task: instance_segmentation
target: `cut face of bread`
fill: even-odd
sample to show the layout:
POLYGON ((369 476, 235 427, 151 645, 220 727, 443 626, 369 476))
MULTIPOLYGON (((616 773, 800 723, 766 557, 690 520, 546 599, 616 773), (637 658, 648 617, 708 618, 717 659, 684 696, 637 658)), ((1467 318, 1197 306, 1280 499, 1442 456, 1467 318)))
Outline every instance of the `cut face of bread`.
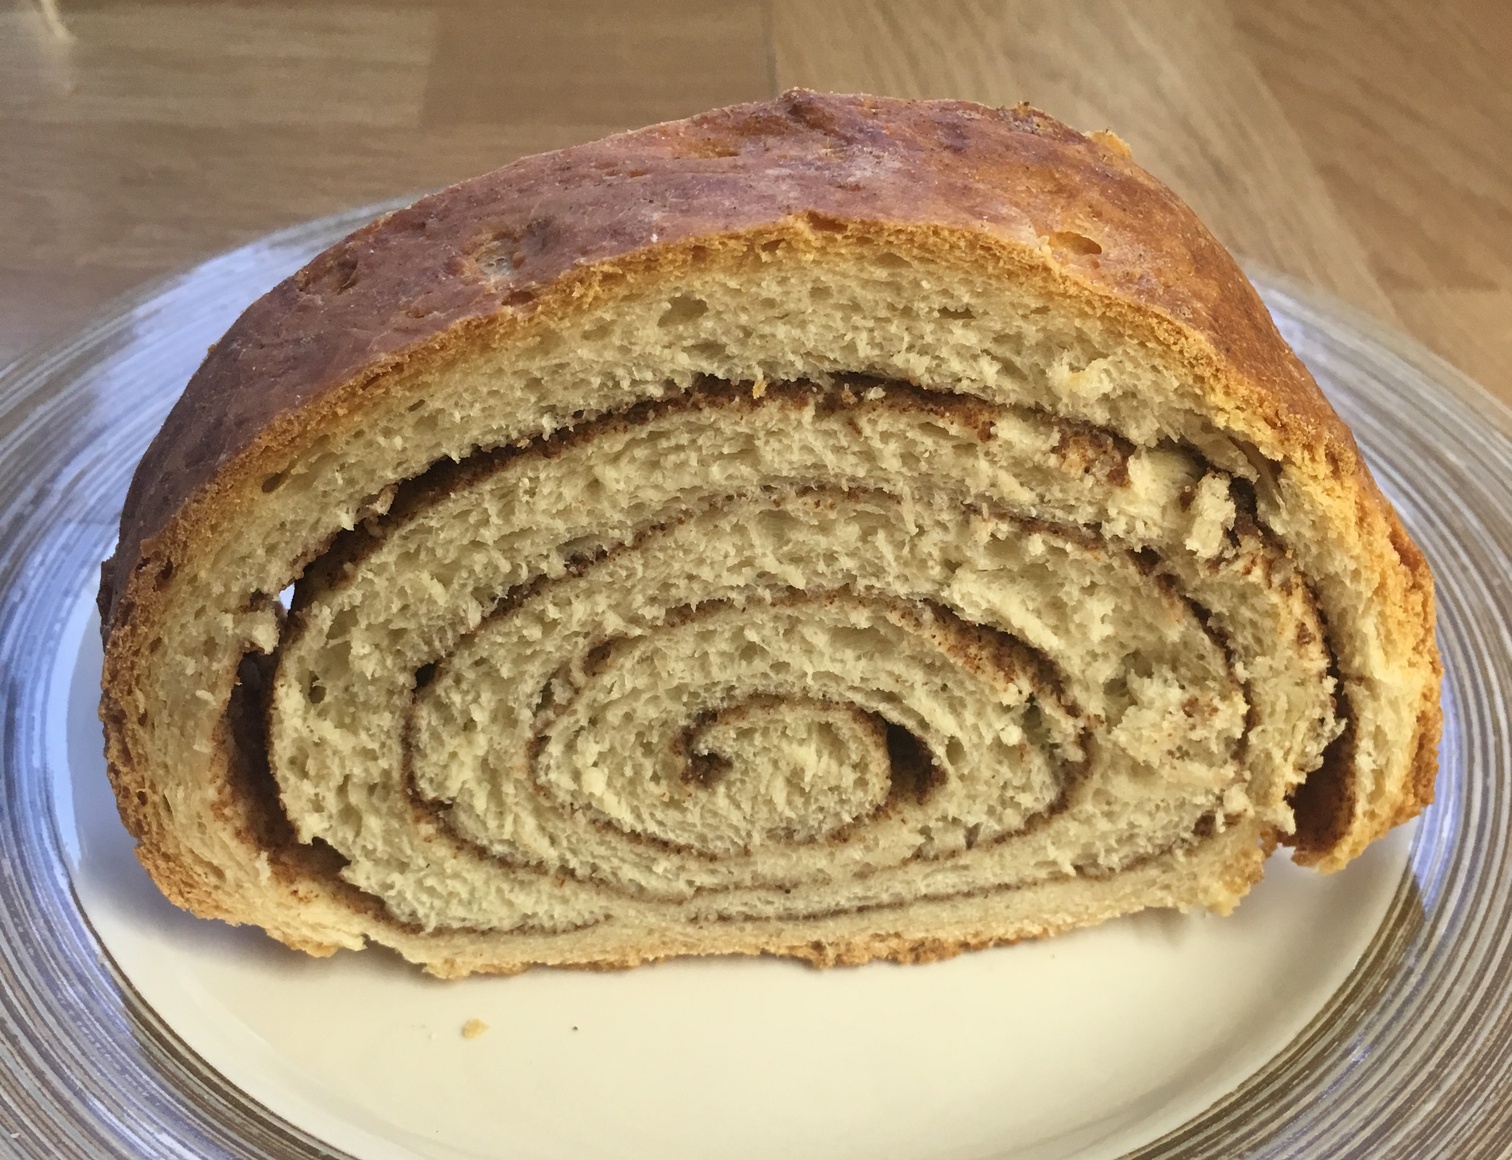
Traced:
POLYGON ((143 862, 169 897, 199 914, 251 923, 312 954, 381 941, 442 976, 552 964, 626 965, 674 954, 773 952, 825 963, 923 959, 1084 925, 1149 906, 1233 908, 1279 840, 1305 862, 1333 870, 1430 800, 1439 720, 1430 577, 1348 437, 1221 246, 1110 137, 1086 138, 1031 110, 795 94, 524 161, 427 199, 356 233, 254 305, 210 355, 138 471, 101 594, 107 649, 103 708, 112 781, 143 862))

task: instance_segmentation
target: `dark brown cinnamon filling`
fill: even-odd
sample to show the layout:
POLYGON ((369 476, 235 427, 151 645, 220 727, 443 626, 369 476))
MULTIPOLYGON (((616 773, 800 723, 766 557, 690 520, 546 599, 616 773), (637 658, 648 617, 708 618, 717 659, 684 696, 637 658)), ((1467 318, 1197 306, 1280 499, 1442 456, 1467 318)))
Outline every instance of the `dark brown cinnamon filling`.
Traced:
MULTIPOLYGON (((1063 694, 1064 681, 1054 661, 998 629, 966 623, 942 605, 924 604, 924 613, 938 622, 949 625, 966 643, 955 655, 962 664, 988 664, 1002 671, 1028 677, 1038 700, 1059 702, 1073 716, 1079 711, 1063 694)), ((825 841, 835 846, 849 841, 866 825, 892 815, 906 802, 922 803, 944 779, 945 772, 923 741, 901 726, 876 714, 865 714, 876 719, 884 733, 891 767, 892 790, 879 806, 826 836, 825 841)), ((428 818, 455 848, 515 870, 530 871, 546 877, 562 875, 609 889, 625 890, 624 884, 552 864, 523 862, 497 854, 457 831, 449 816, 450 803, 429 798, 419 789, 414 772, 414 722, 418 679, 404 715, 401 738, 406 795, 416 818, 428 818)), ((590 807, 557 800, 556 804, 609 840, 655 847, 686 858, 714 861, 714 854, 624 827, 590 807)), ((1067 809, 1070 791, 1085 775, 1085 763, 1058 767, 1059 792, 1047 808, 1033 815, 1020 828, 993 837, 993 846, 1026 835, 1067 809)), ((544 690, 537 707, 538 726, 527 748, 534 791, 556 801, 552 790, 534 775, 550 722, 565 713, 572 701, 555 702, 544 690)), ((713 600, 702 605, 670 610, 662 626, 693 621, 724 604, 713 600)), ((607 661, 615 642, 609 639, 593 647, 585 657, 581 669, 591 673, 607 661)), ((828 591, 811 592, 794 589, 772 602, 805 603, 839 595, 828 591)), ((692 751, 683 752, 689 767, 684 779, 700 781, 692 751)), ((683 744, 709 722, 694 720, 683 733, 683 744)), ((560 579, 526 585, 533 595, 560 579)), ((959 853, 930 856, 931 861, 949 861, 959 853)), ((968 835, 967 850, 979 845, 973 835, 968 835)), ((441 661, 423 667, 433 675, 441 661)), ((1086 734, 1080 739, 1084 749, 1092 743, 1086 734)), ((508 607, 517 608, 520 601, 511 598, 508 607)))
MULTIPOLYGON (((609 434, 644 426, 673 414, 783 407, 799 412, 811 407, 824 416, 862 408, 890 409, 911 414, 925 413, 967 428, 983 443, 992 438, 993 424, 1005 409, 976 395, 931 390, 906 383, 845 374, 824 385, 815 382, 733 383, 701 377, 684 393, 640 401, 623 410, 603 414, 573 413, 571 424, 546 435, 478 451, 458 462, 444 457, 417 476, 399 483, 385 513, 362 520, 354 529, 339 533, 321 550, 299 581, 291 611, 298 611, 313 592, 341 586, 350 568, 380 544, 391 528, 409 520, 444 497, 509 468, 526 456, 549 460, 609 434), (866 398, 874 389, 883 391, 880 397, 866 398)), ((1134 448, 1118 434, 1081 421, 1043 415, 1060 433, 1054 455, 1083 471, 1090 472, 1114 486, 1128 486, 1127 461, 1134 448)))
MULTIPOLYGON (((751 385, 700 379, 685 394, 641 402, 621 411, 603 415, 573 414, 573 424, 553 434, 478 452, 458 463, 445 459, 420 475, 399 484, 386 514, 371 516, 352 531, 336 535, 299 578, 284 639, 299 631, 299 612, 321 593, 343 587, 358 564, 393 528, 453 492, 502 471, 529 455, 549 459, 610 432, 643 425, 675 412, 746 409, 759 406, 814 407, 826 414, 857 407, 886 407, 933 414, 970 429, 985 443, 1003 409, 981 398, 850 375, 825 384, 798 382, 751 385)), ((322 842, 302 846, 284 812, 267 756, 268 687, 275 658, 247 654, 227 713, 225 734, 233 757, 227 795, 244 803, 249 838, 269 853, 273 872, 292 878, 304 873, 336 878, 346 859, 322 842)), ((1329 747, 1323 766, 1291 795, 1299 829, 1294 841, 1303 850, 1325 848, 1337 838, 1350 809, 1353 722, 1341 682, 1336 700, 1346 731, 1329 747)), ((1082 421, 1046 416, 1062 434, 1052 452, 1063 466, 1093 476, 1111 488, 1126 486, 1132 446, 1117 433, 1082 421)), ((887 801, 924 800, 942 775, 939 764, 920 739, 895 723, 882 720, 894 786, 887 801)), ((1234 536, 1260 535, 1272 546, 1277 542, 1256 516, 1253 490, 1237 479, 1231 489, 1240 518, 1234 536)), ((442 823, 452 841, 477 851, 446 824, 447 804, 427 801, 417 793, 409 766, 411 731, 407 722, 404 737, 407 782, 414 810, 442 823)), ((695 784, 715 784, 729 759, 688 746, 688 776, 695 784)), ((1084 541, 1097 538, 1095 529, 1057 527, 1005 513, 991 513, 1023 528, 1084 541)), ((500 615, 537 595, 544 580, 502 593, 490 616, 500 615)), ((1040 656, 1041 695, 1060 698, 1063 685, 1053 665, 1040 656)), ((1030 828, 1064 808, 1066 788, 1081 771, 1067 770, 1055 806, 1030 820, 1030 828)), ((368 912, 386 909, 380 900, 344 884, 355 905, 368 912)), ((1204 611, 1188 601, 1200 623, 1233 663, 1230 645, 1212 629, 1204 611)), ((1170 584, 1153 552, 1136 556, 1156 582, 1170 584)), ((659 841, 618 829, 605 819, 584 819, 622 839, 659 841)), ((416 672, 416 688, 429 684, 446 658, 438 658, 416 672)), ((603 552, 571 562, 574 575, 591 567, 603 552)), ((1207 818, 1192 835, 1193 843, 1207 838, 1215 827, 1207 818)), ((544 874, 561 874, 561 867, 537 867, 544 874)), ((1202 466, 1211 467, 1203 456, 1187 449, 1202 466)), ((1332 664, 1334 654, 1325 632, 1324 644, 1332 664)))

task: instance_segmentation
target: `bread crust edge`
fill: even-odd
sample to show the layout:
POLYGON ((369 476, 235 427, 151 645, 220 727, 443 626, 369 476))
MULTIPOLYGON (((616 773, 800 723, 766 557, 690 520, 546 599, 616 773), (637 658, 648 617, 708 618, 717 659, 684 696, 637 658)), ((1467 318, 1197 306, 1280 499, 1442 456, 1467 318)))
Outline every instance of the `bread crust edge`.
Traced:
MULTIPOLYGON (((1410 772, 1394 803, 1351 826, 1331 848, 1299 852, 1298 860, 1332 871, 1431 801, 1441 720, 1437 688, 1443 669, 1432 637, 1433 593, 1429 567, 1373 481, 1350 434, 1278 333, 1238 266, 1177 199, 1116 150, 1030 109, 990 110, 954 102, 913 103, 795 93, 762 105, 742 106, 525 161, 433 196, 357 232, 249 308, 197 373, 132 484, 116 556, 102 568, 101 612, 106 654, 101 707, 111 779, 126 827, 141 844, 138 856, 169 899, 197 914, 240 922, 249 918, 215 888, 216 871, 181 844, 152 784, 152 760, 132 713, 149 638, 168 608, 172 569, 192 560, 201 530, 229 525, 260 479, 319 434, 338 432, 346 415, 374 392, 398 390, 481 345, 518 341, 558 318, 594 308, 619 293, 645 292, 696 267, 779 239, 810 261, 855 244, 899 244, 1042 279, 1075 304, 1166 346, 1193 372, 1215 414, 1326 496, 1340 527, 1353 529, 1391 615, 1382 626, 1422 684, 1410 772), (791 211, 763 197, 728 209, 727 219, 686 222, 671 237, 632 228, 610 236, 602 219, 544 244, 500 279, 468 264, 463 241, 510 231, 486 215, 548 179, 564 187, 604 162, 655 161, 673 192, 704 175, 677 174, 678 163, 705 160, 711 142, 741 147, 773 120, 797 123, 793 148, 813 155, 797 186, 815 195, 791 211), (1001 135, 1000 168, 1058 166, 1078 179, 1069 203, 1042 196, 982 226, 924 204, 849 204, 822 152, 849 131, 869 148, 883 148, 863 123, 883 120, 907 143, 909 164, 928 163, 939 186, 958 191, 966 162, 949 145, 949 124, 962 116, 1001 135), (365 293, 324 340, 313 319, 333 300, 330 279, 355 251, 365 293), (1101 222, 1097 259, 1056 248, 1050 238, 1101 222), (430 222, 443 222, 444 243, 418 270, 410 265, 430 222), (395 326, 417 295, 443 304, 410 327, 395 326), (1154 282, 1129 272, 1140 263, 1161 272, 1154 282)), ((333 922, 329 939, 273 926, 276 937, 314 953, 362 942, 357 925, 333 922)), ((309 902, 298 882, 289 884, 290 901, 309 902)), ((979 166, 972 180, 990 186, 995 175, 979 166)))

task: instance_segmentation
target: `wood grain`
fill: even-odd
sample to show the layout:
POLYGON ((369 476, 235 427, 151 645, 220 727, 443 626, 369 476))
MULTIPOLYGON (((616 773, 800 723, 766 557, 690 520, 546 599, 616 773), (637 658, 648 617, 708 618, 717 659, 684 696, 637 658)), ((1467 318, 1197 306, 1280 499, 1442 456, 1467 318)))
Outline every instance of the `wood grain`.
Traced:
POLYGON ((1403 327, 1508 402, 1512 402, 1512 69, 1512 7, 1500 0, 1427 5, 1410 0, 1388 0, 1318 5, 1302 0, 1242 0, 1233 6, 1248 52, 1292 121, 1315 168, 1337 202, 1349 208, 1351 226, 1365 250, 1372 274, 1391 300, 1403 327))
POLYGON ((440 34, 426 97, 426 124, 488 123, 603 124, 623 129, 688 116, 708 108, 766 97, 771 91, 763 5, 757 0, 560 0, 551 4, 471 0, 449 6, 439 13, 440 34))
POLYGON ((292 126, 319 125, 412 126, 418 123, 435 39, 435 13, 421 9, 378 9, 355 5, 311 5, 291 30, 287 11, 214 3, 172 8, 132 4, 64 12, 73 42, 55 47, 58 69, 65 75, 65 99, 33 102, 25 119, 37 123, 162 124, 230 129, 251 125, 292 126), (213 67, 205 59, 206 45, 216 46, 213 67))
POLYGON ((32 0, 0 0, 0 361, 61 332, 122 288, 300 219, 449 182, 531 153, 728 102, 761 98, 790 85, 1013 103, 1026 99, 1083 128, 1111 127, 1132 144, 1137 160, 1174 186, 1236 252, 1325 289, 1416 336, 1512 403, 1512 69, 1512 5, 1498 0, 1000 0, 416 0, 299 4, 286 0, 60 0, 67 38, 50 29, 32 0))

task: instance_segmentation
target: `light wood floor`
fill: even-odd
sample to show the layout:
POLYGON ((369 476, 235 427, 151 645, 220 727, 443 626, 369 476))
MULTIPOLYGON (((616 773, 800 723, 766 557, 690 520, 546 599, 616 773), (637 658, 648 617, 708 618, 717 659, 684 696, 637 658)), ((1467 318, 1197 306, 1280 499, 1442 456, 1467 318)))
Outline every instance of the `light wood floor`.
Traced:
POLYGON ((301 218, 466 177, 527 153, 798 86, 1014 103, 1024 98, 1082 128, 1111 127, 1132 144, 1136 158, 1182 193, 1237 252, 1318 285, 1414 335, 1512 403, 1512 66, 1512 1, 1494 0, 474 0, 245 3, 59 0, 55 22, 35 0, 0 0, 0 364, 30 344, 57 336, 105 299, 135 283, 301 218))

